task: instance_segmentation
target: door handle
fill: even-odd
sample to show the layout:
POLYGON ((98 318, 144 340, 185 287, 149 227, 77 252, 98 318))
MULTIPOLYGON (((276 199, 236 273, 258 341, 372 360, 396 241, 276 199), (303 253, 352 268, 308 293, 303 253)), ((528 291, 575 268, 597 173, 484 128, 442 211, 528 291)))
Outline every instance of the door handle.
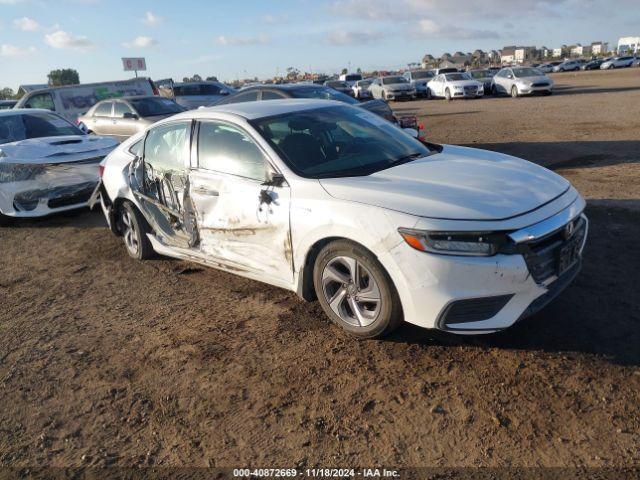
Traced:
POLYGON ((205 187, 196 187, 198 188, 194 188, 194 193, 204 195, 211 196, 215 196, 215 197, 219 196, 219 192, 214 190, 209 189, 205 187))

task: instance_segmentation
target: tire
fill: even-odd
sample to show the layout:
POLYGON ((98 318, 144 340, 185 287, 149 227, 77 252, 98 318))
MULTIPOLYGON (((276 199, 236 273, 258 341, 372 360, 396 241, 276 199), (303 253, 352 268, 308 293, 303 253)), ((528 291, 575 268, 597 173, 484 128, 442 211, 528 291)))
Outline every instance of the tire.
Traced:
POLYGON ((155 255, 153 248, 147 236, 151 229, 147 222, 137 208, 131 203, 127 201, 119 208, 118 224, 128 254, 133 258, 140 260, 152 259, 155 255))
POLYGON ((451 93, 449 88, 448 87, 445 91, 445 98, 447 101, 451 101, 452 99, 451 93))
POLYGON ((12 225, 14 221, 14 218, 7 216, 1 213, 0 214, 0 227, 6 227, 12 225))
POLYGON ((427 88, 426 93, 426 98, 429 100, 433 99, 433 96, 431 91, 430 88, 427 88))
POLYGON ((514 98, 518 98, 519 95, 518 90, 516 85, 513 85, 511 89, 511 97, 514 98))
POLYGON ((321 306, 331 321, 353 336, 363 339, 384 337, 388 335, 402 323, 403 317, 400 300, 394 285, 386 271, 372 253, 356 243, 345 240, 338 240, 330 243, 321 250, 316 260, 313 273, 314 287, 321 306), (366 295, 364 302, 361 295, 366 295), (333 306, 330 299, 334 299, 333 306), (352 274, 354 270, 359 273, 352 274))
POLYGON ((491 89, 491 93, 492 95, 497 97, 498 95, 498 91, 496 85, 492 85, 491 89))

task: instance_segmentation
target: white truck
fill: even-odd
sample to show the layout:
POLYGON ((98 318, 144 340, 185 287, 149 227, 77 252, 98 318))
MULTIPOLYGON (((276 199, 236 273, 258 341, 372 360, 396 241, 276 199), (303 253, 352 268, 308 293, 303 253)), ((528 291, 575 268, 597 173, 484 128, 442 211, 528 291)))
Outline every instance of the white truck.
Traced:
POLYGON ((57 113, 73 123, 76 123, 78 117, 86 112, 99 101, 110 98, 117 98, 126 96, 157 95, 158 91, 154 83, 149 78, 141 77, 129 80, 105 82, 57 87, 52 87, 33 91, 26 94, 21 98, 15 108, 23 108, 46 109, 57 113))

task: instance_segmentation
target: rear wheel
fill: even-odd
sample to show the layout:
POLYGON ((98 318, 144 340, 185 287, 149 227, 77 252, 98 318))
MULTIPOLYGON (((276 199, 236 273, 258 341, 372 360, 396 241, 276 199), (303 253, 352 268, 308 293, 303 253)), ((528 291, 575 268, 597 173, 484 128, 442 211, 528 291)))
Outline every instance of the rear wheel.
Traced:
POLYGON ((516 85, 513 85, 511 89, 511 95, 513 98, 517 98, 519 95, 518 89, 516 85))
POLYGON ((125 202, 120 209, 119 224, 119 229, 123 236, 123 240, 126 248, 130 256, 139 260, 145 260, 154 257, 154 251, 147 235, 150 231, 150 227, 142 215, 136 207, 129 202, 125 202))
POLYGON ((452 98, 451 93, 449 88, 448 87, 445 91, 445 98, 447 101, 451 101, 452 98))
POLYGON ((321 250, 314 266, 314 285, 318 299, 327 316, 336 324, 354 336, 361 338, 378 338, 389 334, 402 323, 402 311, 399 298, 391 279, 374 255, 356 243, 344 240, 332 242, 321 250))

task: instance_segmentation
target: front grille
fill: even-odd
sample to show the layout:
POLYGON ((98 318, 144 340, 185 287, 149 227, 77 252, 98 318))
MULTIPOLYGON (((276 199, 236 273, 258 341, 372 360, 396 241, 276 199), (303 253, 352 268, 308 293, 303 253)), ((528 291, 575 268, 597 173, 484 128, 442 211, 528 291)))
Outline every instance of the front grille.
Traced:
POLYGON ((545 82, 541 82, 537 83, 533 83, 532 86, 533 87, 544 87, 549 86, 549 84, 545 82))
POLYGON ((445 329, 455 329, 457 324, 469 323, 487 320, 497 315, 513 296, 513 295, 498 296, 459 300, 455 301, 448 305, 441 316, 440 324, 440 328, 445 329))
POLYGON ((466 94, 476 94, 477 92, 477 87, 466 86, 465 88, 464 86, 464 90, 466 94))
POLYGON ((16 211, 32 211, 36 209, 41 200, 46 200, 49 208, 59 208, 84 203, 88 201, 96 187, 97 182, 87 182, 75 185, 33 190, 22 192, 15 195, 13 203, 16 211))
POLYGON ((563 228, 541 239, 523 244, 523 255, 529 271, 534 279, 538 283, 543 283, 550 278, 559 274, 559 261, 560 251, 564 245, 572 241, 584 239, 586 232, 586 222, 582 217, 574 221, 575 223, 574 234, 569 238, 565 238, 563 228))

